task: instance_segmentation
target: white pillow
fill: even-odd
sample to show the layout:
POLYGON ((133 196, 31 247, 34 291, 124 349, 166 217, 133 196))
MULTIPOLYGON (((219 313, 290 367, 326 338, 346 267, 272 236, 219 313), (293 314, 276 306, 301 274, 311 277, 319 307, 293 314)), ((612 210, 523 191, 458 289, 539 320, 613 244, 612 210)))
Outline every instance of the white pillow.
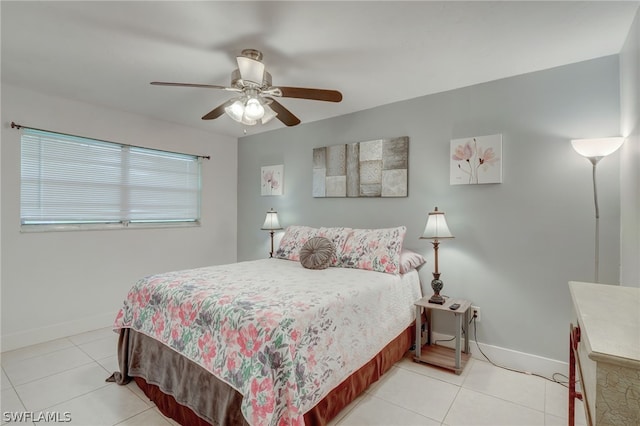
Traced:
POLYGON ((412 270, 417 268, 426 263, 426 259, 420 254, 410 250, 406 249, 402 249, 400 256, 400 273, 404 274, 412 270))

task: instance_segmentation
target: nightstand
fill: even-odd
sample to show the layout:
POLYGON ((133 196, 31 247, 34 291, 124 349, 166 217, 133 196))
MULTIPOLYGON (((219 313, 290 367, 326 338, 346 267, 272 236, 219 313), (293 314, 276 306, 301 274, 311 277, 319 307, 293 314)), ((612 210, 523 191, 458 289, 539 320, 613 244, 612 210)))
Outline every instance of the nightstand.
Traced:
POLYGON ((441 305, 429 303, 429 295, 415 302, 416 312, 416 328, 415 351, 414 361, 426 363, 452 370, 457 374, 461 374, 466 364, 470 357, 468 324, 469 326, 471 311, 471 302, 463 299, 446 298, 445 304, 441 305), (455 316, 456 322, 455 350, 447 347, 432 344, 432 318, 431 314, 433 310, 446 312, 455 316), (427 321, 427 341, 426 345, 422 346, 421 336, 422 322, 422 308, 425 308, 427 321), (451 310, 450 306, 457 302, 460 306, 457 310, 451 310), (464 351, 462 347, 461 334, 464 330, 464 351))

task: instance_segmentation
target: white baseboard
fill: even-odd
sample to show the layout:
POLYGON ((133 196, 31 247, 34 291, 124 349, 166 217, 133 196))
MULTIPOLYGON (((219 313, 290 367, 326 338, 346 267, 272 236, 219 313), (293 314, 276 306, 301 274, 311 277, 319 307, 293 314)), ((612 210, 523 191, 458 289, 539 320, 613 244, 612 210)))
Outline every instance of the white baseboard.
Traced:
MULTIPOLYGON (((482 354, 478 348, 479 347, 493 363, 505 367, 528 373, 538 374, 551 379, 554 373, 559 373, 568 376, 569 367, 567 362, 552 359, 496 346, 485 344, 481 342, 476 343, 473 339, 470 339, 470 349, 473 358, 486 361, 486 359, 482 354)), ((454 336, 433 332, 433 340, 448 340, 453 338, 454 336)), ((455 348, 455 341, 448 342, 438 342, 439 345, 455 348)))
POLYGON ((8 351, 61 338, 68 337, 73 335, 106 327, 112 325, 117 314, 117 311, 102 314, 62 323, 54 324, 39 328, 32 329, 0 336, 1 346, 1 351, 8 351))

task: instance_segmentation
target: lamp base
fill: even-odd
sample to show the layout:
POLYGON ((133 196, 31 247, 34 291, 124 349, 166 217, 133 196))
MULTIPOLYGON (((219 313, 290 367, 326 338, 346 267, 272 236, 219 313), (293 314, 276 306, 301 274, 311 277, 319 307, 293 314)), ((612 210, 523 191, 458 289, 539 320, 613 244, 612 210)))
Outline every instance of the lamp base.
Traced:
POLYGON ((442 290, 443 286, 443 282, 439 279, 440 273, 433 273, 434 278, 431 283, 432 289, 434 290, 434 294, 432 296, 429 300, 429 303, 437 304, 441 305, 445 303, 445 299, 440 295, 440 291, 442 290))
POLYGON ((439 294, 435 294, 429 299, 428 303, 443 305, 445 303, 445 299, 441 296, 439 294))
POLYGON ((269 258, 273 258, 274 248, 274 231, 272 230, 270 231, 271 245, 271 250, 269 254, 269 258))

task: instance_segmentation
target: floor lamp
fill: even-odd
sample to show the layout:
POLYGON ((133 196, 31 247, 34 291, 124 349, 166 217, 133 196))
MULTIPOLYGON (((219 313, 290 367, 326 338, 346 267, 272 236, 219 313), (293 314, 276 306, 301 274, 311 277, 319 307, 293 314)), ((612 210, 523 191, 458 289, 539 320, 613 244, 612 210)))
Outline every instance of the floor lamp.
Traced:
POLYGON ((274 234, 275 230, 279 230, 284 229, 280 225, 278 220, 277 211, 274 211, 272 207, 266 214, 265 221, 261 228, 262 230, 266 230, 270 231, 271 245, 270 258, 274 257, 273 256, 274 250, 274 234))
POLYGON ((573 148, 581 155, 587 158, 592 164, 592 171, 595 213, 595 235, 594 282, 599 283, 599 210, 597 194, 596 173, 596 168, 597 164, 602 158, 615 152, 624 142, 624 138, 620 137, 612 137, 610 138, 586 139, 576 139, 571 141, 573 148))

